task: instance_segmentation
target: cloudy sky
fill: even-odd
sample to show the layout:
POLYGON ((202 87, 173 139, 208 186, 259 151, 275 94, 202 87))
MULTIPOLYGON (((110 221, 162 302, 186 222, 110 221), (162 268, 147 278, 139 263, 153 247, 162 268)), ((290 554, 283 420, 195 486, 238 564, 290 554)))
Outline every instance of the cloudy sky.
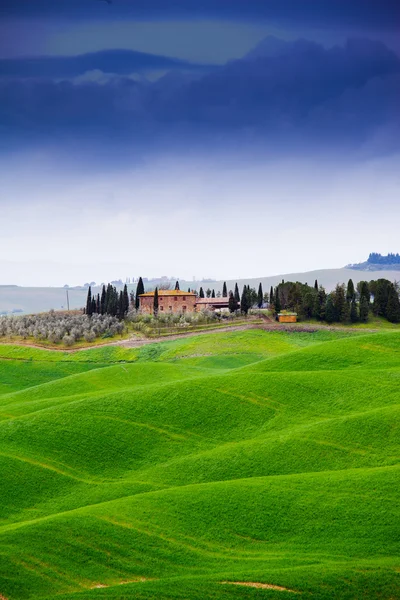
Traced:
POLYGON ((365 259, 370 251, 397 252, 400 211, 400 6, 397 1, 329 0, 112 0, 1 0, 0 47, 0 201, 2 232, 0 239, 0 284, 59 285, 137 276, 173 275, 183 277, 241 278, 340 266, 365 259))

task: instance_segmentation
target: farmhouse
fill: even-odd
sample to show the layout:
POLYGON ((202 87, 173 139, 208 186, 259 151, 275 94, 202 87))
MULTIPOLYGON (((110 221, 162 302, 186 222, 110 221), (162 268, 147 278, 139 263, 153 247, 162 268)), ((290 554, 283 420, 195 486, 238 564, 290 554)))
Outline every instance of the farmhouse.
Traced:
MULTIPOLYGON (((181 312, 195 312, 196 298, 197 300, 195 293, 178 290, 159 290, 158 294, 159 302, 159 312, 170 312, 174 313, 181 312)), ((145 313, 152 314, 154 309, 154 291, 140 294, 140 309, 145 313)))
MULTIPOLYGON (((225 297, 217 298, 198 298, 195 293, 178 290, 161 290, 158 292, 159 300, 159 312, 191 312, 203 310, 215 310, 228 309, 229 305, 229 298, 225 297)), ((140 300, 140 309, 145 313, 152 314, 154 309, 154 291, 143 294, 139 296, 140 300)))

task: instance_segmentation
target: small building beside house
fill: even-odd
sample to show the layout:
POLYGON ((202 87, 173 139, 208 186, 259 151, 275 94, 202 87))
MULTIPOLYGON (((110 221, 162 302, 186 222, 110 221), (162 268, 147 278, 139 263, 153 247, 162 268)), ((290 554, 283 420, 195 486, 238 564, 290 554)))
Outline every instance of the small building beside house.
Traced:
POLYGON ((215 298, 209 297, 211 298, 197 298, 196 303, 196 311, 205 310, 215 311, 216 310, 225 310, 229 309, 229 297, 218 297, 220 298, 214 297, 215 298))
MULTIPOLYGON (((168 312, 176 313, 181 312, 194 312, 197 299, 195 293, 178 290, 159 290, 158 295, 159 305, 158 309, 159 313, 168 312)), ((140 309, 143 313, 153 314, 154 308, 154 291, 139 295, 140 309)))
POLYGON ((285 312, 281 313, 278 313, 278 321, 281 323, 296 323, 297 321, 297 313, 291 312, 285 312))

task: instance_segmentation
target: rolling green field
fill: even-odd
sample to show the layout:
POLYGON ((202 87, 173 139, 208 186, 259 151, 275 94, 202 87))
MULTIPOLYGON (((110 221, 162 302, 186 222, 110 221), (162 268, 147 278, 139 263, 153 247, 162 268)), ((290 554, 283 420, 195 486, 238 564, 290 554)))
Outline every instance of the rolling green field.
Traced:
POLYGON ((374 333, 323 330, 312 333, 253 330, 208 334, 129 349, 113 346, 71 353, 5 345, 0 346, 0 600, 151 599, 209 600, 243 598, 301 598, 305 600, 395 600, 400 598, 400 329, 374 333))

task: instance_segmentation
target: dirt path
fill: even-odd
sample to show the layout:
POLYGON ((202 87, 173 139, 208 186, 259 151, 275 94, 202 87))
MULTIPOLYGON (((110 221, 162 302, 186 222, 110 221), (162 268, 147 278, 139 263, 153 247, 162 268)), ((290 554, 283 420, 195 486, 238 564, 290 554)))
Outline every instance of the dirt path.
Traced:
POLYGON ((268 589, 277 591, 281 591, 288 592, 296 594, 302 593, 288 588, 271 584, 267 584, 256 582, 242 582, 224 581, 220 584, 234 585, 254 588, 259 589, 268 589))
POLYGON ((372 329, 367 328, 360 330, 349 327, 328 326, 320 324, 305 324, 299 323, 292 325, 281 324, 269 317, 263 317, 264 323, 250 323, 235 326, 217 327, 201 331, 192 331, 150 338, 140 337, 139 335, 135 335, 127 339, 108 342, 101 344, 76 348, 64 348, 48 347, 44 345, 29 343, 8 341, 3 343, 9 345, 18 345, 24 347, 68 353, 73 353, 107 347, 116 346, 127 348, 138 348, 145 345, 167 341, 171 341, 214 333, 225 333, 231 331, 243 331, 253 329, 257 329, 265 331, 276 331, 299 332, 312 333, 318 331, 329 331, 377 333, 380 329, 372 329))

